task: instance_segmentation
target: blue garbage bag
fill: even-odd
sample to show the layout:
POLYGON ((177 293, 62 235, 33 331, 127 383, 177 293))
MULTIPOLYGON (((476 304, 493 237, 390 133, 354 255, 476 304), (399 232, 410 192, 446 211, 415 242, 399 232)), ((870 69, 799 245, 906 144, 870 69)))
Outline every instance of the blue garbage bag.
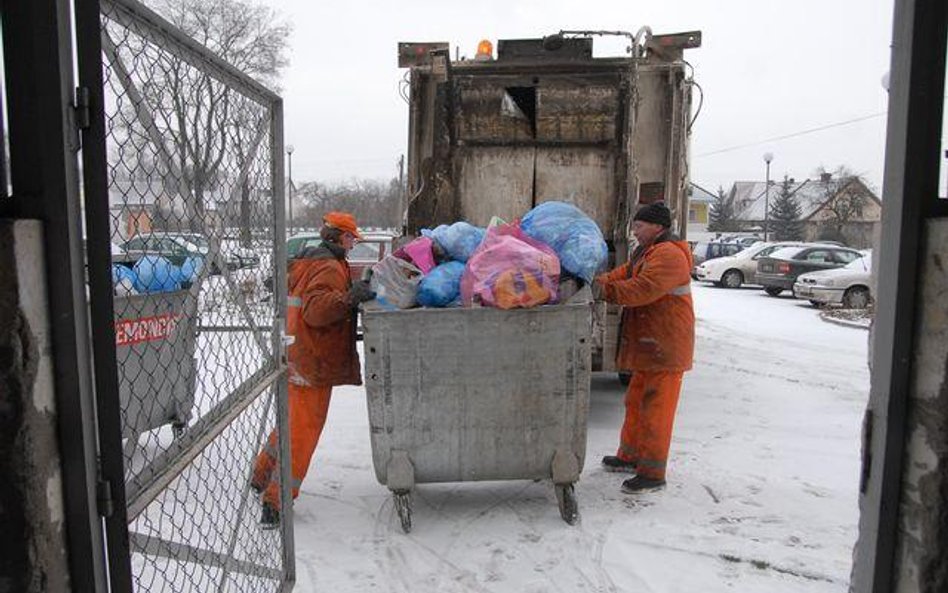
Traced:
POLYGON ((521 222, 521 228, 525 234, 550 246, 556 253, 564 270, 590 283, 598 272, 605 267, 608 257, 608 247, 597 224, 574 205, 557 201, 549 201, 538 205, 524 216, 521 222))
POLYGON ((136 287, 137 276, 132 269, 123 265, 113 264, 111 270, 114 294, 117 296, 127 296, 137 293, 136 287))
POLYGON ((197 280, 204 266, 204 259, 200 256, 188 256, 184 261, 181 266, 177 268, 178 274, 176 279, 181 284, 192 284, 197 280))
POLYGON ((166 258, 155 255, 147 255, 138 260, 133 269, 136 275, 135 289, 142 293, 161 292, 167 292, 181 289, 178 279, 180 273, 174 265, 166 258))
POLYGON ((419 305, 427 307, 446 307, 459 303, 461 278, 465 269, 465 265, 457 261, 449 261, 434 268, 421 281, 419 285, 416 299, 419 305))
POLYGON ((422 235, 431 238, 439 244, 446 253, 450 259, 460 262, 466 262, 481 243, 485 235, 486 230, 462 221, 449 225, 441 225, 432 230, 422 229, 422 235))

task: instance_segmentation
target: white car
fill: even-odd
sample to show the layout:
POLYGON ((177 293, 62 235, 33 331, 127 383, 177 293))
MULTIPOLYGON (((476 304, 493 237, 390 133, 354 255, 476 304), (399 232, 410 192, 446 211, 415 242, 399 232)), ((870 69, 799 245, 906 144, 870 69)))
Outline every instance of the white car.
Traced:
POLYGON ((871 255, 865 255, 840 268, 819 271, 802 274, 798 277, 793 287, 793 291, 796 298, 808 300, 815 305, 834 304, 840 304, 849 309, 859 309, 866 308, 872 300, 870 289, 871 261, 871 255))
POLYGON ((738 288, 744 284, 753 284, 757 266, 757 259, 768 255, 780 248, 806 245, 801 242, 782 242, 770 243, 758 242, 734 255, 708 260, 695 267, 692 275, 698 280, 712 282, 717 285, 729 288, 738 288))

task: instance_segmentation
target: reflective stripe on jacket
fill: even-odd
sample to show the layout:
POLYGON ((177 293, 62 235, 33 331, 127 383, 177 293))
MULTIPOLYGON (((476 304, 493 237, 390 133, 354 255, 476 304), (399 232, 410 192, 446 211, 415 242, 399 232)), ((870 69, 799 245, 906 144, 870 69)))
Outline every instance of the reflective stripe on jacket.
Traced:
POLYGON ((683 371, 692 368, 694 344, 694 316, 690 285, 691 253, 686 242, 676 240, 665 234, 642 252, 634 255, 632 261, 606 274, 601 275, 597 280, 602 286, 605 300, 623 306, 619 349, 616 362, 620 370, 683 371))
POLYGON ((356 346, 357 312, 350 307, 347 299, 351 281, 351 274, 343 252, 322 245, 305 252, 291 262, 289 273, 289 294, 287 302, 287 332, 296 339, 287 349, 291 380, 314 386, 361 385, 361 368, 356 346))

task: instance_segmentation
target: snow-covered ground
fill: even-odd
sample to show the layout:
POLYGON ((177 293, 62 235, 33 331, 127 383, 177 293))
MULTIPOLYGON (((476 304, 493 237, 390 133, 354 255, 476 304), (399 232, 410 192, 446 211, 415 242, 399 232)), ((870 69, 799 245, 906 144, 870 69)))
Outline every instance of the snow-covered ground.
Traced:
POLYGON ((856 533, 860 422, 868 394, 867 331, 825 323, 807 302, 772 298, 755 289, 727 290, 696 284, 697 345, 695 369, 686 375, 671 452, 668 487, 664 491, 628 496, 618 490, 623 476, 600 470, 599 458, 615 451, 622 414, 622 390, 613 376, 597 375, 593 380, 585 470, 576 488, 582 519, 573 527, 560 520, 551 483, 526 481, 417 485, 414 495, 414 529, 403 534, 388 490, 376 482, 372 466, 364 390, 354 388, 339 389, 332 401, 329 420, 295 510, 297 591, 552 592, 846 592, 856 533))

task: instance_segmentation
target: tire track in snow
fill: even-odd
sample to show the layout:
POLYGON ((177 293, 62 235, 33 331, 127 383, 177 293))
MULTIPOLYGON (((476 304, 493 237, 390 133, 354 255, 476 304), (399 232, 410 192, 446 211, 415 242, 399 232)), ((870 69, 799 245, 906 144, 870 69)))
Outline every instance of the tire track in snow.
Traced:
MULTIPOLYGON (((373 541, 373 560, 379 571, 394 582, 398 582, 407 591, 416 591, 420 589, 418 579, 408 577, 418 577, 406 559, 401 545, 406 542, 418 547, 437 559, 445 570, 436 570, 437 579, 429 586, 425 584, 424 589, 438 592, 450 590, 444 584, 445 577, 449 577, 451 582, 467 591, 482 593, 491 593, 491 590, 478 583, 476 574, 455 564, 449 557, 452 550, 462 537, 478 520, 522 494, 533 483, 531 482, 507 496, 501 496, 470 518, 458 524, 451 536, 448 545, 440 552, 412 534, 396 533, 397 529, 392 527, 396 520, 396 515, 391 496, 387 496, 374 514, 373 541), (400 541, 395 541, 392 537, 399 537, 400 541)), ((413 498, 417 498, 437 514, 449 520, 457 521, 447 516, 443 509, 447 502, 440 505, 434 505, 426 498, 419 495, 416 488, 412 493, 413 498)), ((446 496, 444 501, 449 501, 451 496, 446 496)), ((449 493, 457 490, 457 485, 449 493)))

